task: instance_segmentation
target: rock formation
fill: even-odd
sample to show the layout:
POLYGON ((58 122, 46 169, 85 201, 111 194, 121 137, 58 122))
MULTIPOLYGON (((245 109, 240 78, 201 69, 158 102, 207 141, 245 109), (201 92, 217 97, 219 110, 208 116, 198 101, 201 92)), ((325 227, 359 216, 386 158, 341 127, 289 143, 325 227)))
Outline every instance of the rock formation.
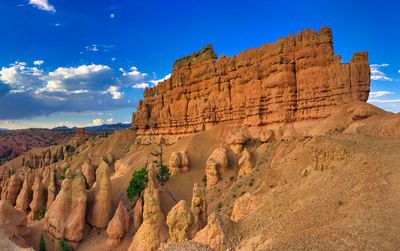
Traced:
POLYGON ((275 135, 273 131, 268 129, 269 130, 261 130, 260 135, 260 137, 259 138, 262 143, 266 143, 274 140, 275 139, 275 135))
POLYGON ((24 213, 26 213, 27 208, 28 209, 32 196, 31 184, 30 179, 30 173, 28 172, 26 173, 25 174, 24 181, 22 187, 22 188, 16 200, 16 204, 15 208, 24 213))
POLYGON ((181 172, 187 172, 189 169, 189 159, 188 155, 185 151, 182 151, 178 152, 172 152, 171 157, 170 155, 169 167, 171 175, 174 176, 178 175, 181 172))
POLYGON ((93 184, 96 180, 95 173, 95 168, 91 163, 90 159, 87 159, 82 166, 82 172, 84 176, 89 187, 89 188, 93 186, 93 184))
POLYGON ((44 228, 56 238, 60 239, 64 238, 65 240, 73 242, 78 242, 82 240, 84 235, 87 198, 87 194, 85 180, 80 169, 75 170, 67 170, 66 177, 62 184, 61 190, 45 216, 46 226, 44 228))
POLYGON ((370 69, 368 63, 368 56, 366 52, 356 52, 349 63, 340 63, 340 55, 334 55, 332 33, 330 28, 322 27, 319 32, 308 30, 280 39, 275 43, 266 44, 258 48, 246 50, 229 58, 223 56, 218 59, 211 46, 175 62, 171 77, 144 92, 144 99, 140 101, 136 112, 132 117, 134 128, 138 128, 138 134, 173 134, 188 133, 203 130, 221 121, 242 120, 244 125, 255 126, 283 122, 290 122, 323 118, 327 117, 340 105, 355 101, 367 101, 370 87, 370 69))
POLYGON ((47 189, 47 195, 46 210, 48 210, 55 199, 57 195, 57 194, 56 177, 55 170, 53 169, 51 169, 49 173, 49 181, 47 189))
POLYGON ((254 212, 255 209, 259 206, 259 202, 258 202, 256 197, 250 193, 246 193, 240 197, 235 201, 232 212, 231 216, 231 220, 236 221, 237 221, 249 215, 254 212))
POLYGON ((34 184, 32 188, 33 192, 33 197, 31 202, 29 206, 30 206, 31 211, 29 215, 28 214, 28 219, 29 221, 33 221, 36 219, 37 215, 40 210, 44 210, 44 187, 41 180, 41 176, 38 174, 36 174, 34 184))
POLYGON ((227 216, 214 212, 208 218, 208 224, 201 230, 197 233, 193 240, 197 242, 202 243, 208 245, 215 250, 220 251, 224 250, 224 245, 226 242, 227 235, 227 231, 231 226, 232 223, 227 216))
POLYGON ((242 152, 244 143, 246 142, 246 138, 243 132, 240 131, 232 133, 232 134, 228 136, 227 142, 230 146, 231 150, 236 154, 238 155, 239 154, 242 152))
POLYGON ((167 227, 165 224, 165 217, 162 212, 160 206, 159 189, 158 191, 155 175, 155 169, 152 163, 151 165, 150 163, 148 171, 148 183, 144 193, 143 220, 143 222, 134 236, 131 244, 128 250, 131 251, 154 251, 158 249, 161 243, 165 242, 168 238, 168 232, 167 227))
POLYGON ((207 224, 207 202, 205 196, 206 196, 205 191, 205 189, 197 183, 194 184, 192 199, 191 206, 191 210, 194 216, 194 222, 192 230, 192 237, 201 229, 207 224))
MULTIPOLYGON (((0 200, 0 238, 5 237, 13 241, 19 246, 23 247, 27 247, 27 246, 23 237, 27 235, 28 231, 26 227, 27 223, 27 219, 26 215, 22 212, 13 208, 9 202, 5 200, 0 200)), ((8 249, 3 249, 6 250, 8 249)))
POLYGON ((228 162, 227 153, 226 149, 222 147, 217 147, 212 153, 206 162, 206 169, 205 169, 207 180, 207 188, 209 189, 211 188, 218 183, 221 178, 221 176, 225 171, 228 167, 228 162))
POLYGON ((108 224, 111 217, 111 210, 112 196, 111 183, 110 176, 112 171, 108 164, 104 160, 96 170, 96 185, 95 190, 94 199, 91 205, 88 217, 88 222, 93 226, 97 228, 105 228, 108 224))
POLYGON ((16 204, 16 200, 20 190, 21 186, 21 181, 18 175, 14 174, 5 182, 5 186, 3 188, 1 196, 2 198, 9 201, 11 205, 15 205, 16 204))
POLYGON ((239 171, 238 176, 244 176, 250 174, 253 169, 254 166, 252 158, 250 153, 247 148, 243 151, 243 152, 238 162, 239 167, 239 171))
POLYGON ((141 225, 143 221, 143 197, 141 196, 139 196, 137 200, 133 209, 133 232, 136 233, 136 232, 139 228, 141 225))
POLYGON ((170 210, 167 216, 167 224, 169 228, 169 242, 181 242, 187 240, 191 238, 192 230, 194 223, 194 217, 186 201, 181 200, 170 210))
POLYGON ((112 247, 117 247, 120 243, 121 239, 122 239, 129 228, 129 221, 130 219, 128 211, 125 205, 122 201, 120 201, 117 209, 113 217, 109 223, 107 228, 107 232, 108 238, 107 243, 112 247))

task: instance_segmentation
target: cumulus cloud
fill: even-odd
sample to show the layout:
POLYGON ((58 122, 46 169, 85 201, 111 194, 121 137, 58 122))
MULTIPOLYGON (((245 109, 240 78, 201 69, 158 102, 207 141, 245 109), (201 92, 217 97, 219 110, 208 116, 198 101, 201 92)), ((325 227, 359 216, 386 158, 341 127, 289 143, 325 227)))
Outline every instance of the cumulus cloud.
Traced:
POLYGON ((45 62, 42 60, 35 60, 33 63, 34 65, 39 66, 43 64, 45 62))
POLYGON ((112 19, 115 18, 115 14, 113 13, 111 13, 110 15, 110 19, 111 17, 112 19))
POLYGON ((147 83, 137 83, 139 84, 135 84, 131 87, 133 88, 138 89, 144 89, 149 87, 149 84, 147 83))
POLYGON ((374 98, 381 97, 394 94, 394 92, 388 91, 376 91, 374 92, 370 92, 369 96, 370 98, 374 98))
POLYGON ((91 45, 85 46, 86 53, 87 52, 109 52, 113 47, 114 49, 114 45, 102 44, 93 44, 91 45))
POLYGON ((112 98, 113 99, 117 100, 122 98, 123 94, 123 93, 119 91, 119 87, 117 86, 111 86, 104 92, 102 93, 104 94, 108 93, 111 94, 112 98))
POLYGON ((114 122, 114 118, 109 118, 105 121, 107 121, 107 123, 112 124, 114 122))
POLYGON ((105 124, 104 123, 104 121, 102 119, 98 118, 94 119, 93 118, 92 124, 93 126, 97 126, 105 124))
POLYGON ((121 78, 120 79, 120 84, 123 86, 129 86, 136 83, 141 83, 149 76, 147 75, 149 74, 140 72, 137 67, 133 66, 132 66, 129 71, 127 71, 122 68, 119 69, 119 70, 122 74, 121 78))
POLYGON ((150 80, 149 82, 156 86, 157 84, 158 86, 158 83, 162 82, 170 78, 171 76, 171 74, 167 74, 164 78, 156 80, 150 80))
POLYGON ((47 11, 50 12, 55 13, 56 11, 55 7, 48 2, 48 0, 29 0, 29 4, 34 6, 35 7, 41 10, 47 11))
POLYGON ((371 78, 372 80, 385 81, 393 81, 393 79, 389 77, 383 72, 382 72, 381 68, 387 67, 390 65, 385 63, 383 64, 372 64, 370 65, 371 71, 371 78))

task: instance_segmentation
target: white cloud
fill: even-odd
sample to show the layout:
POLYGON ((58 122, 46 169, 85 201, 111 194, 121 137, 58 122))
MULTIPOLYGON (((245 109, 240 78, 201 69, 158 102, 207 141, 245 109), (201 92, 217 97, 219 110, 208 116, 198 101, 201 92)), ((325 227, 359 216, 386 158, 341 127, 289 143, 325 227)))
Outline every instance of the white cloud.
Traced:
POLYGON ((110 18, 115 18, 115 14, 113 13, 111 13, 110 16, 110 18))
POLYGON ((33 63, 34 65, 39 66, 43 64, 45 62, 42 60, 35 60, 33 63))
POLYGON ((383 63, 385 64, 372 64, 370 65, 371 71, 371 78, 372 80, 385 81, 393 81, 393 79, 389 77, 387 77, 385 73, 381 71, 381 68, 390 66, 388 65, 390 64, 383 63))
POLYGON ((394 92, 388 91, 376 91, 374 92, 370 92, 369 97, 371 98, 375 98, 384 96, 394 94, 394 92))
POLYGON ((26 91, 31 89, 39 82, 41 82, 44 76, 44 72, 36 67, 29 67, 26 62, 20 62, 18 61, 8 67, 2 67, 0 71, 0 81, 12 87, 12 89, 16 90, 20 92, 26 91))
POLYGON ((119 87, 117 86, 111 86, 104 92, 102 93, 104 94, 108 93, 112 95, 112 99, 113 99, 117 100, 122 98, 123 94, 123 93, 119 91, 119 87))
POLYGON ((156 80, 150 80, 149 82, 156 86, 157 84, 158 86, 158 83, 162 82, 170 78, 171 76, 171 74, 167 74, 164 78, 156 80))
POLYGON ((147 73, 143 73, 139 71, 137 67, 133 66, 132 66, 129 71, 125 71, 123 68, 119 68, 119 70, 122 74, 121 78, 118 80, 120 80, 120 84, 124 86, 129 86, 142 83, 144 82, 148 75, 147 73))
MULTIPOLYGON (((114 49, 114 45, 104 44, 94 44, 86 46, 85 45, 85 50, 88 52, 100 52, 98 51, 105 52, 109 52, 113 47, 114 49)), ((80 53, 83 54, 83 52, 80 53)))
POLYGON ((102 119, 98 118, 94 119, 93 118, 92 124, 93 126, 97 126, 105 124, 104 123, 104 121, 102 119))
POLYGON ((55 7, 48 2, 48 0, 29 0, 29 4, 30 4, 41 10, 42 10, 50 12, 55 13, 56 11, 55 7))
POLYGON ((373 100, 368 100, 369 103, 400 103, 400 99, 385 100, 371 99, 373 100))
POLYGON ((105 121, 107 121, 107 123, 112 124, 114 122, 114 118, 109 118, 105 121))
POLYGON ((113 61, 116 61, 116 59, 117 58, 113 57, 112 56, 111 61, 115 62, 113 61))
POLYGON ((137 83, 139 84, 135 84, 131 87, 133 88, 138 89, 144 89, 149 87, 149 84, 147 83, 137 83))

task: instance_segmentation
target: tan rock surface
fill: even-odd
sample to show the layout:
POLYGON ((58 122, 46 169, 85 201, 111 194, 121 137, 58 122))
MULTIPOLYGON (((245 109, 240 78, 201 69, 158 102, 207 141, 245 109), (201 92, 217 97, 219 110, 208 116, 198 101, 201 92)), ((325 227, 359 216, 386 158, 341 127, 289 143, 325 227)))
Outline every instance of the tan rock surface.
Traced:
POLYGON ((89 210, 88 219, 88 223, 97 228, 106 228, 110 220, 111 216, 112 196, 111 183, 110 176, 112 171, 108 164, 103 160, 96 171, 96 178, 94 199, 89 210))
POLYGON ((117 247, 120 243, 125 234, 128 230, 129 229, 130 219, 128 211, 125 205, 122 201, 120 201, 117 209, 113 217, 109 223, 107 229, 107 235, 108 237, 107 242, 109 246, 113 247, 117 247))
POLYGON ((206 226, 207 222, 207 208, 206 193, 204 188, 197 183, 195 183, 193 188, 193 192, 191 204, 191 210, 194 216, 194 222, 192 230, 192 237, 194 237, 197 232, 205 226, 206 226))
POLYGON ((96 177, 95 173, 96 169, 95 168, 91 163, 90 159, 89 159, 85 161, 82 167, 82 172, 84 176, 89 187, 92 187, 94 182, 96 181, 96 177))
POLYGON ((168 167, 172 176, 175 176, 182 172, 186 172, 189 171, 189 159, 188 154, 184 151, 180 151, 176 152, 172 152, 170 158, 168 167))
POLYGON ((194 225, 194 216, 189 207, 186 201, 181 200, 171 209, 167 216, 167 224, 169 228, 169 242, 181 242, 185 240, 189 240, 191 237, 192 229, 194 225))
POLYGON ((26 211, 29 207, 30 202, 32 198, 32 192, 30 180, 30 174, 28 171, 25 175, 24 180, 24 184, 23 182, 22 188, 19 194, 18 195, 15 208, 19 210, 24 213, 26 213, 26 211))
POLYGON ((155 172, 153 164, 150 164, 148 170, 148 175, 149 179, 147 187, 144 192, 143 222, 134 236, 132 242, 129 247, 128 251, 154 251, 159 248, 161 243, 167 241, 168 237, 168 232, 167 227, 165 224, 165 217, 162 212, 160 206, 159 190, 158 190, 155 176, 155 172))
POLYGON ((143 197, 141 196, 140 195, 136 202, 133 211, 133 232, 136 233, 136 232, 139 228, 141 225, 143 221, 143 197))
POLYGON ((245 176, 251 173, 254 167, 253 159, 252 158, 250 153, 248 149, 244 149, 240 158, 238 162, 239 167, 239 171, 238 176, 245 176))
POLYGON ((246 193, 240 197, 235 201, 232 212, 231 219, 233 221, 237 221, 251 214, 256 210, 260 203, 258 202, 256 197, 250 193, 246 193))
POLYGON ((12 206, 9 202, 5 200, 0 200, 0 237, 4 237, 9 239, 14 242, 21 247, 28 247, 23 237, 27 235, 28 231, 26 227, 27 223, 27 219, 26 215, 22 212, 12 207, 12 206))
POLYGON ((65 179, 62 184, 61 190, 45 216, 45 223, 46 221, 45 229, 55 237, 55 238, 60 239, 64 238, 69 241, 74 242, 78 242, 82 240, 84 235, 87 195, 85 180, 80 169, 75 170, 68 170, 65 179))
POLYGON ((228 162, 227 153, 226 149, 222 147, 217 147, 212 153, 206 162, 206 166, 205 170, 207 179, 207 188, 209 189, 211 188, 219 182, 221 178, 221 175, 226 172, 226 170, 228 167, 228 162))
POLYGON ((34 184, 32 188, 33 192, 33 195, 32 200, 29 206, 30 206, 31 211, 29 215, 28 216, 28 220, 33 222, 36 218, 39 211, 45 209, 44 200, 44 195, 45 197, 44 191, 44 187, 42 183, 42 179, 40 175, 41 174, 36 174, 34 184))
POLYGON ((5 182, 5 186, 3 188, 2 194, 1 198, 9 201, 11 205, 15 205, 16 204, 16 200, 20 190, 21 186, 21 181, 18 175, 14 174, 5 182))

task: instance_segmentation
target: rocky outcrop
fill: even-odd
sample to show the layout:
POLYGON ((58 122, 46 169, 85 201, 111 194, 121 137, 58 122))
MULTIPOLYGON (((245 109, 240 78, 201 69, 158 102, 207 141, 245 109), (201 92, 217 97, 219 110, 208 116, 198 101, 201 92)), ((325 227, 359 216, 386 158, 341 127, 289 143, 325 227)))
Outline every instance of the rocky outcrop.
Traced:
POLYGON ((217 147, 212 153, 206 162, 206 167, 205 169, 207 181, 207 189, 211 188, 218 183, 221 179, 222 174, 225 172, 228 167, 228 160, 227 153, 226 149, 222 147, 217 147))
POLYGON ((1 198, 9 201, 11 205, 15 205, 16 204, 16 200, 20 190, 21 186, 21 181, 18 175, 14 174, 8 179, 6 181, 2 191, 1 198))
POLYGON ((38 212, 42 209, 44 214, 44 187, 41 180, 41 176, 38 174, 36 174, 34 184, 32 188, 33 192, 33 197, 31 202, 29 206, 30 206, 31 211, 29 215, 28 216, 28 220, 30 221, 34 221, 37 217, 38 212))
POLYGON ((131 244, 129 247, 128 251, 154 251, 159 248, 161 243, 165 242, 168 238, 168 232, 167 227, 165 224, 165 217, 162 212, 160 206, 159 189, 158 191, 155 175, 155 170, 154 166, 150 163, 148 170, 148 183, 144 193, 143 220, 143 222, 134 236, 131 244))
MULTIPOLYGON (((26 215, 22 212, 13 208, 9 202, 5 200, 0 200, 0 238, 3 237, 7 238, 14 242, 21 247, 28 247, 23 237, 27 235, 28 231, 26 227, 27 223, 27 219, 26 215)), ((9 249, 4 249, 0 248, 0 250, 7 250, 9 249)))
POLYGON ((215 250, 220 251, 224 250, 224 245, 226 244, 227 234, 227 230, 231 228, 232 223, 228 217, 224 215, 214 212, 208 218, 208 224, 201 230, 197 233, 193 240, 200 243, 208 245, 215 250))
POLYGON ((192 228, 194 224, 194 217, 186 201, 181 200, 171 209, 167 216, 167 224, 169 228, 169 242, 181 242, 187 240, 191 238, 192 228))
POLYGON ((251 214, 256 210, 259 205, 259 203, 254 195, 253 195, 249 193, 246 193, 240 197, 235 201, 232 212, 231 216, 231 220, 236 221, 237 221, 251 214))
POLYGON ((92 203, 90 209, 88 217, 88 222, 93 226, 100 229, 107 227, 108 224, 111 217, 111 210, 112 196, 111 183, 110 176, 112 171, 108 164, 104 160, 96 170, 96 183, 94 198, 92 203))
POLYGON ((370 87, 370 69, 368 63, 368 54, 364 52, 356 52, 348 63, 340 63, 341 55, 334 55, 332 30, 324 26, 319 32, 307 29, 294 35, 279 39, 276 43, 266 44, 258 48, 246 50, 229 58, 222 56, 218 59, 210 46, 175 62, 170 78, 144 91, 144 99, 140 101, 137 110, 132 117, 133 128, 138 128, 138 135, 153 134, 176 134, 189 133, 203 130, 222 121, 238 120, 247 126, 257 126, 275 123, 290 122, 326 118, 340 105, 356 101, 367 101, 370 87))
POLYGON ((204 227, 207 223, 207 208, 206 193, 204 188, 197 183, 194 184, 192 199, 191 204, 191 210, 194 216, 194 222, 192 230, 192 237, 194 237, 197 232, 204 227))
POLYGON ((242 131, 237 131, 239 132, 232 132, 229 136, 227 140, 227 142, 230 146, 231 150, 237 155, 241 153, 243 149, 243 147, 246 141, 246 137, 242 131))
POLYGON ((269 129, 263 129, 265 130, 261 130, 259 140, 263 143, 272 142, 275 138, 275 136, 274 131, 273 131, 269 129))
POLYGON ((171 156, 170 157, 169 165, 168 167, 172 176, 175 176, 182 172, 186 172, 189 171, 189 159, 188 155, 185 151, 182 151, 178 152, 172 152, 171 156))
POLYGON ((129 228, 129 219, 130 219, 128 211, 125 205, 122 201, 120 201, 117 209, 113 217, 109 223, 107 229, 108 240, 107 241, 108 245, 112 247, 116 247, 120 244, 121 240, 122 239, 129 228))
POLYGON ((143 221, 143 197, 141 196, 139 196, 137 200, 133 209, 133 232, 136 233, 136 232, 139 228, 141 225, 143 221))
POLYGON ((239 171, 238 176, 245 176, 249 174, 250 174, 254 167, 253 161, 250 153, 247 148, 243 151, 243 152, 238 162, 239 167, 239 171))
POLYGON ((16 204, 15 208, 24 213, 26 213, 27 208, 28 209, 30 202, 32 198, 32 194, 30 177, 30 173, 28 172, 26 173, 25 174, 24 181, 22 187, 22 188, 16 200, 16 204))
POLYGON ((65 179, 62 184, 61 190, 45 216, 45 223, 46 221, 45 229, 57 239, 64 239, 71 242, 78 242, 82 240, 84 235, 87 195, 85 180, 80 169, 74 170, 68 169, 65 179))
POLYGON ((96 170, 94 166, 91 163, 90 159, 87 159, 82 166, 82 172, 84 176, 89 187, 89 188, 93 186, 93 184, 96 180, 95 171, 96 170))
POLYGON ((56 177, 55 170, 53 169, 51 169, 49 175, 49 181, 47 189, 47 196, 46 209, 48 210, 53 202, 54 202, 58 192, 56 184, 56 177))

